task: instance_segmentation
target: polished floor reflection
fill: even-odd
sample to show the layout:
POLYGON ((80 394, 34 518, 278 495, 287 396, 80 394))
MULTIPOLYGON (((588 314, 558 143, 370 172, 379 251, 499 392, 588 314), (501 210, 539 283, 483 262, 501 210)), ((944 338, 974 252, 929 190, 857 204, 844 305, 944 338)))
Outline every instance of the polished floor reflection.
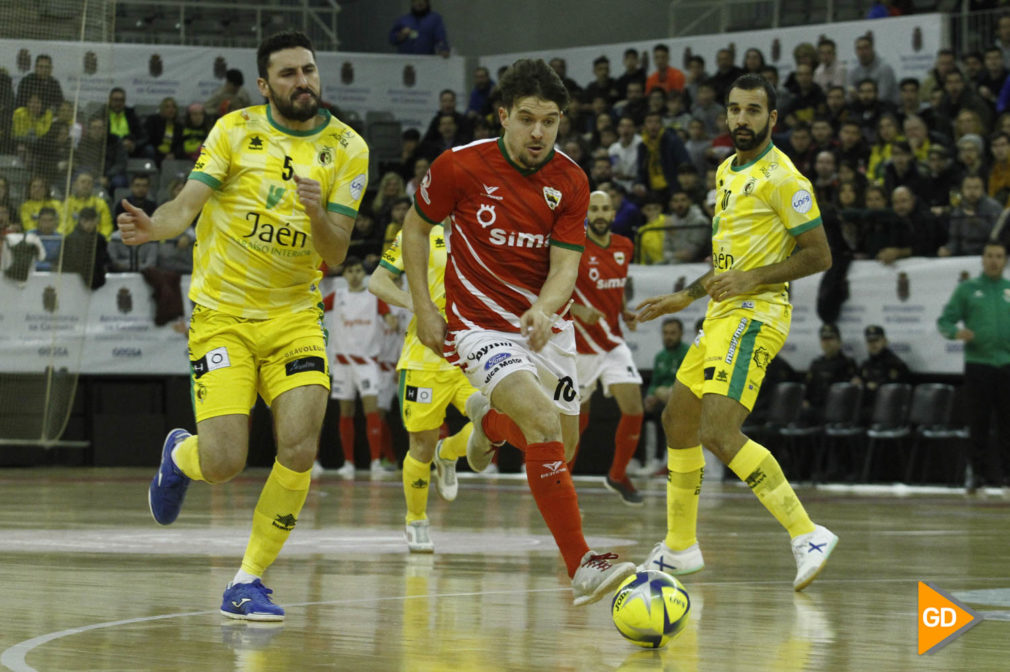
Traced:
MULTIPOLYGON (((0 572, 4 579, 0 615, 0 669, 49 671, 174 670, 491 670, 676 670, 680 672, 735 670, 1007 670, 1010 663, 1010 496, 998 491, 968 497, 956 491, 798 489, 810 513, 842 537, 827 571, 804 594, 791 591, 794 566, 786 535, 746 489, 734 484, 706 483, 698 532, 708 567, 684 581, 693 601, 691 625, 671 646, 656 652, 640 650, 622 639, 610 622, 609 601, 574 609, 564 567, 521 478, 462 478, 459 498, 450 505, 433 496, 429 509, 436 552, 428 557, 407 554, 402 534, 402 489, 398 480, 371 482, 364 473, 353 482, 327 476, 314 489, 288 545, 265 579, 288 616, 282 627, 247 625, 222 619, 217 610, 222 590, 237 568, 264 473, 253 469, 234 482, 216 488, 194 484, 178 523, 165 529, 154 524, 146 508, 147 470, 0 470, 0 572), (986 621, 932 656, 917 656, 917 583, 926 579, 986 615, 986 621)), ((663 533, 665 482, 660 479, 639 482, 648 496, 645 510, 626 508, 595 479, 578 479, 577 486, 590 545, 617 549, 640 561, 663 533)))

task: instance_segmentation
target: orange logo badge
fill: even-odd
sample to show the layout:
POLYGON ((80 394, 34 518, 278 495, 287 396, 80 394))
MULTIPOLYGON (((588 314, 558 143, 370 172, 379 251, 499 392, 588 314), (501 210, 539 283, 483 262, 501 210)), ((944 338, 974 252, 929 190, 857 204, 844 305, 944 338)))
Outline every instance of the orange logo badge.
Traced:
POLYGON ((945 646, 981 621, 982 616, 948 594, 925 582, 918 582, 918 654, 932 654, 945 646))

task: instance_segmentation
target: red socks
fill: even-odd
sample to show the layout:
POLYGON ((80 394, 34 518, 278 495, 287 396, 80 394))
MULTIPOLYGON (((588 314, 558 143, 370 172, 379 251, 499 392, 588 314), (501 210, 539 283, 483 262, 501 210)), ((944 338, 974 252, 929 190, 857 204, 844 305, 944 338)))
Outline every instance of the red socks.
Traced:
POLYGON ((350 417, 341 416, 339 424, 339 432, 345 463, 354 464, 354 441, 355 437, 354 418, 350 417))
POLYGON ((371 461, 380 459, 383 443, 382 421, 377 411, 365 414, 367 439, 369 445, 371 461))
POLYGON ((643 416, 644 415, 622 415, 616 430, 615 443, 615 452, 609 474, 610 480, 619 481, 626 477, 626 468, 636 449, 639 441, 643 416))
POLYGON ((554 538, 564 559, 569 577, 574 576, 583 556, 589 549, 583 536, 576 492, 564 458, 564 447, 561 441, 529 444, 526 450, 526 473, 529 486, 543 518, 554 538))
POLYGON ((484 417, 482 423, 482 429, 491 443, 496 444, 506 441, 521 451, 527 450, 527 443, 522 432, 512 419, 506 415, 491 408, 484 417))

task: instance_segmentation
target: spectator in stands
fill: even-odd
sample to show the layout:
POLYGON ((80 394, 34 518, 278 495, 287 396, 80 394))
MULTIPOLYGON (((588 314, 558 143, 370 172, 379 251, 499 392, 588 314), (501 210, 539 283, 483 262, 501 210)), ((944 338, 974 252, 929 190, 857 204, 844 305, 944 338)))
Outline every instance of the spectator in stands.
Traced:
POLYGON ((612 232, 635 241, 639 228, 644 224, 644 218, 640 209, 628 196, 629 191, 619 183, 613 182, 608 185, 597 185, 600 190, 607 191, 610 196, 615 212, 615 217, 611 228, 612 232))
POLYGON ((983 179, 976 175, 966 175, 963 179, 960 192, 960 203, 955 205, 949 214, 948 223, 949 240, 947 244, 939 249, 938 255, 942 257, 951 256, 965 256, 982 254, 985 246, 1002 211, 1000 204, 986 195, 983 179))
POLYGON ((16 216, 17 209, 11 195, 9 179, 0 174, 0 205, 7 208, 12 217, 16 216))
POLYGON ((855 89, 865 80, 869 79, 876 84, 878 99, 892 103, 897 103, 897 86, 893 69, 876 54, 872 38, 869 34, 855 39, 855 50, 857 62, 848 73, 848 87, 855 89))
POLYGON ((192 274, 193 258, 193 243, 196 237, 194 228, 192 226, 175 238, 163 240, 158 242, 156 261, 155 267, 163 271, 175 272, 181 275, 188 275, 192 274))
POLYGON ((53 111, 44 107, 40 96, 36 93, 32 93, 28 98, 26 105, 15 109, 12 120, 12 135, 16 150, 19 156, 26 158, 35 146, 48 132, 52 123, 53 111))
POLYGON ((443 114, 439 119, 437 130, 438 134, 435 139, 428 141, 421 151, 428 157, 433 159, 443 152, 459 145, 466 144, 467 140, 463 139, 461 130, 457 123, 454 115, 448 114, 443 114))
POLYGON ((849 120, 842 123, 839 133, 839 143, 837 154, 839 163, 848 162, 858 170, 864 170, 869 158, 870 150, 863 138, 859 122, 855 120, 849 120))
POLYGON ((822 208, 836 200, 839 182, 835 154, 828 150, 821 150, 816 155, 814 166, 814 174, 811 180, 815 190, 816 199, 822 208))
POLYGON ((61 207, 60 202, 52 197, 49 184, 44 177, 36 175, 32 177, 29 183, 28 196, 20 206, 19 217, 23 230, 30 231, 37 229, 41 209, 46 208, 51 208, 55 214, 61 207))
POLYGON ((157 265, 159 242, 152 241, 137 245, 127 246, 122 240, 122 235, 118 228, 111 235, 107 242, 107 249, 109 257, 109 263, 108 270, 112 272, 139 272, 157 265))
MULTIPOLYGON (((125 197, 126 201, 145 212, 149 216, 153 214, 158 205, 153 199, 149 198, 151 180, 150 175, 143 173, 138 173, 132 176, 130 184, 130 195, 125 197)), ((115 219, 121 213, 125 211, 121 200, 118 200, 115 205, 113 214, 115 219)), ((110 234, 110 243, 112 239, 110 234)))
POLYGON ((94 290, 99 288, 105 284, 105 276, 108 263, 107 240, 98 230, 99 224, 99 213, 89 207, 79 211, 74 229, 66 235, 63 242, 64 247, 61 271, 65 273, 79 273, 86 286, 94 290))
POLYGON ((674 189, 670 201, 670 214, 666 217, 665 224, 668 228, 663 239, 663 261, 668 264, 691 263, 701 261, 711 252, 711 220, 704 215, 698 205, 692 202, 690 195, 684 189, 674 189))
POLYGON ((834 382, 850 382, 857 374, 856 362, 842 352, 842 344, 838 327, 832 323, 824 323, 820 328, 819 333, 821 349, 823 354, 812 361, 805 377, 806 391, 803 415, 804 420, 812 424, 819 423, 823 415, 828 390, 834 382))
POLYGON ((810 66, 810 81, 813 82, 813 72, 817 65, 818 59, 818 53, 816 47, 811 43, 807 42, 803 42, 796 45, 793 50, 794 68, 782 86, 795 96, 798 92, 798 84, 796 80, 797 70, 801 64, 810 66))
POLYGON ((892 104, 879 98, 877 83, 871 79, 864 79, 859 82, 856 97, 849 107, 849 119, 857 122, 860 126, 861 133, 866 141, 872 143, 876 141, 876 131, 880 118, 886 114, 894 115, 895 109, 892 104))
POLYGON ((903 186, 908 187, 917 197, 924 198, 928 195, 927 180, 921 173, 910 146, 906 140, 897 140, 892 144, 890 159, 884 163, 882 171, 881 180, 886 192, 890 194, 898 187, 903 186))
POLYGON ((679 188, 686 193, 693 204, 700 205, 704 201, 707 191, 700 172, 696 166, 691 163, 685 163, 678 166, 677 171, 677 180, 679 188))
POLYGON ((717 166, 734 151, 733 140, 729 132, 727 117, 723 115, 716 116, 716 132, 711 141, 711 147, 706 153, 706 161, 708 166, 717 166))
POLYGON ((709 150, 712 148, 712 141, 705 129, 705 123, 700 119, 692 119, 688 125, 688 139, 684 144, 693 165, 699 169, 707 168, 708 163, 707 158, 709 150))
POLYGON ((413 175, 406 185, 405 190, 407 196, 413 198, 430 166, 430 160, 424 156, 418 156, 413 163, 413 175))
POLYGON ((160 168, 162 160, 184 158, 182 125, 179 120, 177 103, 173 97, 165 97, 160 103, 158 112, 147 117, 145 121, 145 132, 153 152, 156 163, 160 168))
POLYGON ((638 147, 641 143, 641 138, 636 131, 635 121, 630 116, 624 116, 618 121, 617 128, 618 140, 607 149, 611 160, 614 180, 628 190, 632 188, 637 177, 638 147))
POLYGON ((971 51, 962 55, 962 62, 966 85, 975 90, 976 90, 984 72, 984 62, 982 53, 978 51, 971 51))
POLYGON ((860 257, 879 261, 885 264, 890 264, 899 259, 910 256, 914 236, 914 232, 908 222, 899 217, 889 206, 889 194, 880 185, 872 184, 867 187, 865 194, 866 209, 862 223, 862 244, 860 257))
POLYGON ((918 80, 912 76, 908 78, 903 78, 899 83, 899 104, 897 110, 897 115, 899 122, 903 123, 909 116, 918 115, 923 106, 923 103, 920 97, 920 85, 918 80))
POLYGON ((708 80, 712 85, 714 89, 715 95, 714 99, 720 104, 726 100, 726 96, 732 83, 745 72, 734 64, 734 59, 733 52, 728 49, 724 48, 717 51, 716 62, 717 69, 714 75, 708 80))
POLYGON ((0 235, 2 235, 2 253, 0 253, 0 271, 9 279, 20 282, 25 281, 38 262, 44 260, 46 256, 46 249, 36 232, 24 232, 18 222, 10 222, 7 206, 0 206, 0 235))
POLYGON ((663 120, 664 127, 667 125, 665 121, 667 110, 667 94, 665 90, 660 87, 655 87, 646 95, 647 105, 647 112, 659 112, 663 120))
POLYGON ((1003 277, 1006 260, 1006 248, 1000 243, 988 242, 982 251, 982 275, 959 283, 937 321, 938 330, 946 339, 963 341, 965 363, 964 388, 967 398, 971 444, 970 463, 971 475, 966 485, 970 491, 986 485, 999 487, 1005 484, 1004 460, 1010 459, 1010 340, 1007 335, 1010 324, 1010 303, 1005 299, 1010 293, 1010 282, 1003 277), (993 413, 996 417, 997 445, 990 444, 990 431, 993 413))
POLYGON ((654 46, 653 51, 653 60, 656 70, 647 78, 645 86, 646 94, 659 87, 665 92, 682 91, 686 83, 684 73, 670 64, 669 48, 661 43, 654 46))
POLYGON ((959 190, 960 186, 958 171, 950 159, 948 150, 942 145, 937 144, 930 147, 927 163, 929 168, 929 175, 927 179, 927 203, 933 213, 939 216, 945 213, 950 205, 950 198, 953 193, 959 190))
POLYGON ((626 87, 626 98, 615 105, 615 112, 621 116, 627 116, 632 119, 637 127, 641 126, 644 122, 644 118, 647 111, 647 101, 644 95, 644 84, 636 81, 630 81, 626 87))
POLYGON ((805 122, 798 122, 791 132, 787 144, 783 149, 793 162, 796 168, 806 177, 810 178, 814 175, 813 167, 816 156, 816 149, 813 145, 809 124, 805 122))
MULTIPOLYGON (((375 268, 381 257, 385 232, 377 225, 371 212, 359 211, 352 232, 348 250, 348 257, 354 256, 362 260, 367 272, 375 268)), ((331 269, 331 271, 338 271, 338 269, 331 269)))
POLYGON ((667 96, 665 113, 663 117, 663 121, 664 125, 671 128, 686 137, 688 130, 688 125, 692 117, 686 105, 688 98, 687 94, 683 92, 672 92, 667 96))
POLYGON ((416 129, 412 128, 408 128, 403 131, 401 135, 401 144, 399 161, 391 162, 385 165, 386 169, 392 170, 398 174, 406 181, 414 177, 414 164, 417 158, 422 155, 421 138, 420 132, 416 129))
POLYGON ((15 98, 13 90, 11 77, 4 68, 0 67, 0 153, 9 153, 12 147, 11 136, 11 125, 12 117, 15 107, 15 98))
MULTIPOLYGON (((612 166, 609 156, 605 155, 598 155, 593 157, 590 164, 589 181, 591 190, 599 189, 599 185, 608 183, 613 180, 612 166)), ((596 150, 600 152, 606 150, 596 150)))
POLYGON ((989 168, 988 195, 993 198, 999 203, 1006 205, 1010 200, 1010 134, 1003 131, 997 131, 990 138, 990 150, 993 158, 989 168))
POLYGON ((910 147, 917 162, 927 164, 929 156, 929 151, 932 145, 932 140, 927 126, 920 116, 916 115, 907 115, 902 124, 903 129, 903 133, 910 147))
POLYGON ((15 108, 26 106, 31 93, 39 94, 44 109, 56 109, 64 100, 62 90, 59 81, 52 76, 53 67, 52 58, 46 54, 36 55, 34 71, 24 76, 19 82, 15 102, 15 108))
POLYGON ((712 81, 699 84, 696 98, 692 106, 691 113, 693 118, 701 120, 705 125, 706 134, 710 137, 716 136, 719 131, 716 120, 720 117, 725 117, 725 108, 717 100, 717 92, 712 81))
POLYGON ((642 135, 642 142, 639 146, 638 161, 638 181, 634 188, 637 195, 641 196, 648 192, 657 195, 659 203, 667 202, 671 189, 677 186, 676 170, 680 164, 690 162, 690 158, 679 136, 673 131, 662 126, 662 116, 654 112, 646 115, 642 135))
POLYGON ((1010 73, 1003 62, 1002 51, 998 46, 989 46, 984 53, 984 68, 977 83, 977 91, 980 97, 991 106, 995 106, 999 95, 1010 73))
POLYGON ((84 171, 78 173, 73 183, 71 194, 66 198, 63 204, 63 218, 60 231, 65 236, 77 228, 82 211, 86 209, 92 210, 98 219, 97 230, 105 240, 112 233, 114 227, 108 205, 104 198, 94 192, 95 181, 91 173, 84 171))
POLYGON ((947 74, 957 69, 954 51, 949 48, 941 48, 937 52, 933 67, 923 79, 920 89, 921 102, 928 102, 933 91, 944 87, 947 74))
POLYGON ((984 142, 981 136, 975 133, 968 133, 961 136, 957 143, 957 167, 960 177, 971 175, 979 176, 985 185, 988 179, 988 168, 984 159, 985 155, 984 142))
POLYGON ((429 0, 411 0, 411 11, 397 19, 390 30, 389 43, 396 47, 398 53, 425 55, 437 54, 447 58, 450 54, 450 46, 442 16, 433 11, 429 0))
POLYGON ((439 106, 438 110, 429 123, 428 128, 422 139, 422 144, 427 144, 432 146, 441 144, 444 140, 441 125, 443 116, 452 116, 456 127, 456 134, 460 143, 464 144, 469 141, 469 123, 466 117, 455 109, 457 101, 455 92, 450 89, 443 89, 439 95, 439 106))
POLYGON ((625 50, 623 57, 624 73, 616 79, 615 86, 618 100, 624 100, 628 99, 627 87, 629 83, 636 82, 642 85, 641 91, 644 95, 644 87, 647 79, 646 72, 640 61, 639 52, 633 48, 629 48, 625 50))
POLYGON ((999 17, 997 21, 997 29, 994 44, 1000 48, 1003 55, 1004 65, 1010 69, 1010 14, 1004 14, 999 17))
POLYGON ((182 135, 182 155, 176 158, 184 158, 194 161, 198 158, 202 147, 213 125, 213 121, 206 113, 201 103, 192 103, 187 108, 181 131, 182 135))
POLYGON ((685 74, 685 88, 684 90, 687 95, 687 103, 688 105, 696 99, 697 93, 697 88, 700 83, 709 79, 709 75, 705 69, 705 62, 704 58, 694 53, 687 61, 687 70, 685 74))
POLYGON ((826 112, 826 99, 823 90, 813 81, 813 71, 810 65, 806 63, 799 63, 793 75, 796 86, 790 91, 793 95, 788 107, 781 109, 787 126, 794 127, 800 122, 810 124, 815 117, 826 112))
POLYGON ((11 208, 4 203, 0 202, 0 236, 4 235, 10 230, 16 227, 16 231, 23 231, 19 221, 12 218, 11 208))
POLYGON ((825 116, 833 128, 837 132, 840 128, 843 122, 848 119, 849 109, 846 100, 845 89, 839 86, 830 86, 826 92, 825 97, 825 116))
POLYGON ((61 251, 63 236, 58 232, 59 222, 59 216, 57 208, 46 206, 39 211, 37 221, 37 227, 35 231, 46 250, 45 257, 36 264, 36 270, 43 271, 49 271, 58 267, 61 251))
POLYGON ((591 101, 600 96, 607 102, 608 106, 614 105, 621 97, 618 90, 617 81, 611 77, 609 60, 604 54, 593 60, 594 80, 587 85, 584 93, 586 100, 591 101))
POLYGON ((212 117, 218 117, 235 110, 251 106, 252 102, 249 93, 244 87, 244 75, 239 69, 228 69, 225 74, 225 81, 203 104, 204 113, 212 117))
POLYGON ((50 183, 61 184, 65 183, 70 163, 71 152, 74 146, 69 127, 63 121, 54 120, 47 133, 33 145, 29 154, 29 165, 34 173, 44 176, 50 183))
POLYGON ((376 221, 377 226, 384 231, 391 220, 391 211, 396 200, 407 195, 405 182, 401 176, 394 172, 387 172, 380 178, 375 197, 372 202, 371 209, 376 221))
POLYGON ((880 386, 893 383, 909 383, 911 378, 909 367, 901 358, 890 349, 883 327, 876 325, 869 325, 863 330, 868 356, 859 366, 858 374, 852 382, 862 387, 862 417, 867 423, 871 416, 876 393, 880 386))
POLYGON ((811 134, 813 146, 816 152, 825 151, 829 151, 833 153, 837 150, 838 143, 831 125, 825 116, 816 116, 811 125, 811 134))
POLYGON ((867 166, 867 177, 878 182, 883 182, 885 165, 890 160, 894 143, 902 139, 896 117, 889 113, 884 113, 878 119, 876 128, 875 141, 872 146, 867 166))
POLYGON ((491 79, 489 69, 480 65, 474 71, 474 84, 471 90, 467 108, 466 116, 472 120, 476 118, 487 118, 495 112, 491 102, 490 94, 496 83, 491 79))
POLYGON ((764 56, 760 49, 751 47, 747 49, 744 53, 742 66, 745 74, 753 74, 760 75, 762 70, 766 65, 764 56))
POLYGON ((635 244, 635 262, 645 265, 661 264, 665 262, 663 250, 664 246, 666 219, 663 214, 661 198, 655 193, 651 192, 643 198, 642 212, 645 223, 638 229, 635 244))
POLYGON ((940 107, 940 114, 949 119, 954 119, 963 110, 968 109, 974 111, 978 116, 985 128, 989 128, 992 122, 992 116, 989 105, 975 93, 965 81, 965 75, 955 68, 946 74, 944 81, 944 97, 940 107))
POLYGON ((391 246, 402 229, 405 217, 409 209, 413 205, 411 199, 405 196, 399 196, 392 201, 390 205, 390 213, 389 220, 384 230, 383 253, 391 246))
POLYGON ((153 158, 153 151, 147 145, 147 137, 142 124, 135 112, 134 108, 126 106, 126 91, 120 87, 114 87, 110 92, 105 112, 108 124, 107 131, 109 135, 120 138, 128 155, 132 157, 138 157, 153 158))
POLYGON ((107 133, 107 120, 102 117, 96 117, 89 121, 86 132, 79 143, 75 157, 76 168, 98 175, 102 187, 108 190, 127 186, 126 168, 128 159, 125 147, 119 137, 107 133))
POLYGON ((911 248, 909 252, 911 256, 920 257, 936 257, 939 249, 946 244, 948 235, 945 224, 931 213, 925 205, 926 199, 918 197, 908 186, 898 186, 891 193, 892 208, 899 220, 899 226, 911 231, 911 248))
POLYGON ((838 61, 836 43, 827 37, 823 37, 818 41, 817 48, 819 62, 814 72, 814 80, 825 92, 832 86, 844 87, 847 81, 845 65, 838 61))
POLYGON ((683 322, 677 317, 667 317, 662 322, 661 330, 663 347, 654 357, 650 382, 644 401, 644 409, 647 414, 656 414, 662 411, 669 399, 678 369, 689 349, 689 344, 682 341, 683 335, 683 322))
POLYGON ((565 59, 559 57, 555 57, 550 59, 549 63, 550 67, 554 70, 568 91, 572 101, 581 100, 582 92, 581 86, 567 75, 567 64, 565 59))

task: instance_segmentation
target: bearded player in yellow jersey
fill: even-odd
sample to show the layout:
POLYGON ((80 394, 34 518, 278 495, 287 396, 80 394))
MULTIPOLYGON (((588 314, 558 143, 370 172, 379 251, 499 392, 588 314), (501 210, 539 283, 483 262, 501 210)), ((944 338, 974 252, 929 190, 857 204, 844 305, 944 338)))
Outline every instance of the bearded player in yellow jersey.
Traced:
POLYGON ((639 306, 638 319, 642 322, 680 310, 708 293, 710 300, 703 326, 683 362, 662 418, 668 444, 667 537, 657 544, 640 569, 656 569, 679 575, 700 571, 705 565, 696 537, 698 503, 705 463, 701 446, 709 449, 747 485, 790 535, 797 571, 792 587, 798 592, 807 586, 823 568, 838 539, 831 531, 812 522, 771 452, 741 433, 742 424, 752 409, 768 365, 784 344, 790 327, 791 312, 786 283, 830 268, 831 257, 810 183, 772 142, 769 134, 777 120, 775 91, 764 78, 747 74, 734 81, 726 99, 727 121, 737 153, 720 164, 716 178, 718 194, 712 234, 713 269, 680 292, 648 299, 639 306))
POLYGON ((342 263, 367 179, 368 146, 351 128, 319 108, 320 80, 310 40, 299 32, 272 35, 257 49, 258 89, 269 103, 228 113, 215 124, 182 192, 149 217, 126 201, 118 222, 125 243, 132 245, 175 237, 199 214, 190 297, 194 304, 189 336, 192 389, 198 436, 179 429, 170 432, 163 446, 161 465, 149 488, 149 505, 156 522, 167 526, 177 518, 190 479, 221 484, 243 470, 248 452, 248 415, 259 394, 272 409, 278 455, 254 511, 251 536, 239 571, 224 593, 220 612, 231 619, 281 621, 285 611, 273 603, 260 577, 276 558, 295 524, 306 497, 329 392, 329 379, 319 284, 321 260, 332 266, 342 263))
MULTIPOLYGON (((405 532, 408 548, 412 552, 434 552, 426 510, 432 461, 436 467, 435 482, 437 491, 444 500, 453 501, 457 496, 456 460, 466 455, 466 449, 473 427, 469 422, 458 432, 442 441, 438 439, 447 408, 450 404, 469 417, 466 407, 480 402, 481 396, 460 369, 426 347, 417 336, 417 317, 411 317, 397 368, 399 375, 399 401, 404 424, 409 436, 409 449, 403 463, 402 479, 407 509, 405 532)), ((396 285, 396 279, 404 273, 401 231, 383 255, 379 265, 370 277, 369 290, 388 304, 413 310, 412 294, 396 285)), ((435 225, 429 233, 429 257, 426 283, 434 302, 443 314, 445 310, 444 278, 447 260, 445 234, 442 225, 435 225)))

